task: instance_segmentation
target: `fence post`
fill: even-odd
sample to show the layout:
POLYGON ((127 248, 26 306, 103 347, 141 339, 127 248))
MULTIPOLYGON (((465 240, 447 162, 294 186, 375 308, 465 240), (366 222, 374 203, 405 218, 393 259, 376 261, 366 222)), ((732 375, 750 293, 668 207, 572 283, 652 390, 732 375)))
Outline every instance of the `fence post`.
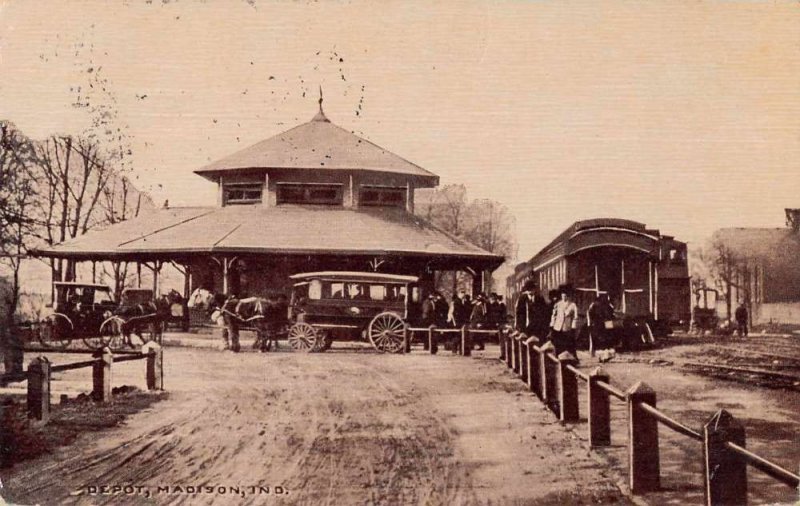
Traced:
POLYGON ((95 352, 92 356, 98 360, 93 366, 93 370, 92 374, 93 380, 93 385, 92 398, 96 401, 105 403, 111 400, 111 380, 113 357, 112 352, 107 346, 102 349, 95 352))
POLYGON ((512 356, 514 353, 512 341, 514 340, 514 336, 517 335, 517 331, 515 330, 511 332, 506 336, 506 366, 511 370, 514 366, 512 356))
POLYGON ((520 337, 520 368, 519 375, 523 381, 527 383, 528 368, 528 356, 527 335, 523 333, 520 337))
POLYGON ((559 418, 562 422, 579 422, 578 377, 566 368, 570 365, 577 366, 578 362, 577 357, 566 351, 558 355, 559 362, 558 369, 559 418))
POLYGON ((51 365, 48 359, 42 355, 33 359, 29 364, 27 372, 27 401, 28 417, 45 423, 49 420, 50 414, 50 391, 51 365))
POLYGON ((553 376, 549 371, 549 360, 548 355, 554 354, 555 348, 551 341, 549 341, 539 348, 539 354, 540 386, 540 397, 545 404, 549 406, 549 405, 554 399, 555 394, 554 389, 554 380, 553 376))
POLYGON ((588 390, 588 422, 589 442, 591 447, 607 446, 611 444, 610 437, 610 397, 608 393, 598 385, 598 381, 609 382, 609 377, 607 373, 599 367, 589 373, 588 390))
POLYGON ((705 504, 709 506, 724 505, 738 505, 747 503, 747 464, 735 456, 731 451, 726 448, 726 443, 731 442, 741 446, 745 446, 745 431, 741 423, 725 410, 720 410, 712 416, 703 428, 704 468, 705 494, 705 504))
POLYGON ((430 354, 437 354, 438 350, 438 344, 436 339, 435 330, 436 329, 435 325, 431 325, 428 329, 428 346, 430 354))
POLYGON ((163 390, 163 347, 152 341, 145 344, 142 348, 142 353, 147 355, 146 363, 146 380, 148 390, 163 390))
POLYGON ((534 336, 530 336, 525 342, 527 346, 527 354, 528 374, 526 380, 529 389, 533 392, 537 392, 539 376, 538 365, 538 357, 535 353, 535 348, 539 343, 539 339, 534 336))
POLYGON ((640 402, 656 408, 656 393, 651 387, 642 382, 638 382, 627 391, 629 441, 628 445, 629 455, 629 485, 632 493, 637 494, 654 491, 660 489, 660 465, 658 439, 658 421, 639 407, 640 402))
POLYGON ((507 330, 502 328, 498 328, 498 342, 500 350, 500 355, 499 360, 504 362, 505 358, 505 342, 508 334, 507 330))
POLYGON ((472 341, 468 326, 469 325, 464 325, 461 329, 462 356, 471 356, 472 346, 472 341))
POLYGON ((403 353, 411 353, 411 342, 414 335, 412 331, 410 331, 406 325, 404 325, 403 332, 403 338, 404 346, 403 353))

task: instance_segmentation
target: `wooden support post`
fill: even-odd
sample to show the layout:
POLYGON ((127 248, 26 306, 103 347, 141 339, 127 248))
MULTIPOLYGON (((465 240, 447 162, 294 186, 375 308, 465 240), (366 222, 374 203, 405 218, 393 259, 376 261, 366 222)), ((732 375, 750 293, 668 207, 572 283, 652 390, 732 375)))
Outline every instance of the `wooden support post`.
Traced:
POLYGON ((465 325, 461 327, 461 332, 462 356, 471 356, 472 346, 472 341, 468 326, 469 325, 465 325))
POLYGON ((588 390, 588 421, 589 443, 591 447, 609 446, 611 444, 610 437, 610 397, 608 392, 598 386, 597 381, 609 382, 609 377, 607 373, 598 367, 589 373, 588 390))
POLYGON ((142 346, 142 353, 147 355, 146 363, 146 380, 148 390, 163 390, 163 348, 157 343, 151 341, 142 346))
POLYGON ((507 336, 507 332, 501 329, 498 332, 498 342, 500 350, 500 354, 499 358, 500 362, 505 360, 505 340, 507 336))
POLYGON ((48 359, 44 355, 33 359, 29 364, 27 372, 27 402, 28 418, 46 423, 50 417, 50 391, 51 365, 48 359))
POLYGON ((568 370, 567 366, 577 366, 578 362, 576 357, 569 352, 565 351, 558 356, 559 361, 558 368, 558 379, 559 419, 564 422, 574 423, 579 421, 578 379, 575 374, 568 370))
POLYGON ((529 351, 527 343, 527 336, 524 334, 520 336, 520 376, 523 381, 527 383, 529 368, 528 359, 529 355, 529 351))
POLYGON ((141 266, 141 262, 137 262, 137 288, 141 288, 142 282, 141 266))
POLYGON ((515 334, 516 336, 516 331, 512 331, 511 333, 507 334, 505 341, 505 360, 506 364, 509 369, 513 368, 513 358, 512 360, 513 352, 513 341, 515 334))
POLYGON ((404 326, 403 331, 404 348, 403 349, 404 353, 411 353, 411 341, 413 337, 413 333, 409 330, 407 326, 404 326))
POLYGON ((100 360, 93 365, 93 385, 92 398, 96 401, 104 403, 111 401, 112 370, 113 356, 112 351, 107 347, 93 353, 93 357, 100 360))
POLYGON ((549 371, 549 365, 550 359, 547 357, 554 354, 555 348, 551 341, 549 341, 540 347, 539 360, 539 366, 540 376, 539 381, 540 389, 539 396, 546 405, 550 405, 554 401, 555 390, 553 385, 554 381, 553 375, 549 371))
POLYGON ((660 488, 660 465, 658 439, 658 421, 639 407, 642 402, 656 408, 656 392, 644 382, 638 382, 627 391, 628 423, 629 483, 630 491, 635 494, 656 491, 660 488))
POLYGON ((438 353, 438 344, 436 334, 436 329, 435 325, 431 325, 428 330, 428 341, 429 351, 432 355, 438 353))
POLYGON ((703 428, 705 502, 707 506, 747 504, 747 464, 742 460, 737 458, 726 446, 727 441, 745 447, 745 429, 734 417, 724 410, 720 410, 712 416, 703 428))
POLYGON ((538 395, 538 385, 540 377, 538 353, 536 352, 536 348, 539 344, 539 338, 532 336, 526 340, 527 348, 527 355, 528 371, 527 384, 530 390, 538 395))
POLYGON ((523 334, 518 333, 514 337, 512 343, 512 351, 513 355, 512 359, 513 371, 518 375, 520 371, 520 339, 523 334))

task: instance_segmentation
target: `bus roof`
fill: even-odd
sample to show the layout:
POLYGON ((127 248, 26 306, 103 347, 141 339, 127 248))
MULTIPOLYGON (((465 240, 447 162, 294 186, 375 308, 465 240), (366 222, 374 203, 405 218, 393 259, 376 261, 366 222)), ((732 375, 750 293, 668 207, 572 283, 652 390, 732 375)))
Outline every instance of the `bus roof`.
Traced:
POLYGON ((420 278, 413 276, 367 272, 339 271, 319 271, 321 272, 301 273, 291 275, 290 279, 302 281, 302 280, 317 279, 370 282, 389 282, 412 283, 417 282, 420 278))

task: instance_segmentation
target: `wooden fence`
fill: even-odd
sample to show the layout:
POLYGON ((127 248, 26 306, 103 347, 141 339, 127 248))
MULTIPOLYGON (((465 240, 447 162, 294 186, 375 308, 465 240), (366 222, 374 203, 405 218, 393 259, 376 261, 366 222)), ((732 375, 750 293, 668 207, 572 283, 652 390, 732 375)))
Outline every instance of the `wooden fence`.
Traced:
POLYGON ((458 347, 458 353, 463 356, 471 356, 474 337, 479 335, 498 336, 498 340, 501 332, 497 329, 479 329, 471 328, 467 325, 460 328, 442 328, 432 325, 428 327, 406 327, 405 344, 405 351, 410 352, 411 344, 413 340, 413 336, 420 333, 424 334, 424 341, 426 349, 432 354, 438 353, 439 344, 443 336, 455 336, 458 347))
POLYGON ((588 427, 588 439, 591 447, 610 446, 610 398, 626 402, 628 423, 628 484, 633 495, 660 490, 660 470, 658 426, 660 424, 703 444, 705 505, 747 504, 747 465, 753 467, 790 487, 800 487, 800 476, 745 449, 745 428, 725 410, 720 410, 711 417, 701 430, 695 430, 670 417, 658 409, 656 392, 645 383, 639 382, 624 391, 613 386, 607 373, 598 367, 587 374, 577 368, 577 358, 565 351, 556 357, 552 343, 541 344, 537 337, 511 331, 500 334, 501 360, 521 378, 532 392, 565 423, 579 422, 578 380, 586 383, 588 392, 586 404, 588 427))
MULTIPOLYGON (((45 356, 39 356, 30 361, 27 371, 14 374, 0 375, 0 381, 4 384, 27 381, 27 409, 29 418, 45 423, 50 419, 50 390, 52 373, 91 367, 93 383, 92 398, 99 402, 109 402, 111 398, 112 364, 146 359, 146 382, 149 390, 163 390, 163 351, 160 345, 154 342, 149 342, 143 346, 141 352, 119 351, 112 352, 108 347, 95 351, 74 350, 58 351, 56 353, 92 353, 93 359, 54 366, 45 356)), ((25 351, 52 351, 54 350, 37 349, 25 351)))

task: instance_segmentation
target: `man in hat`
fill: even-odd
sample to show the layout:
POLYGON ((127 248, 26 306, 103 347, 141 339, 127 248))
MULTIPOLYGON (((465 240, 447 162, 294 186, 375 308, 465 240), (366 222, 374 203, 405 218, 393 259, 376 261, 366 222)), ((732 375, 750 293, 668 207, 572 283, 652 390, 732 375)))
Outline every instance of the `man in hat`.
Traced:
POLYGON ((550 318, 550 311, 536 284, 532 282, 527 282, 524 287, 524 291, 520 295, 515 310, 516 321, 515 325, 517 329, 529 336, 535 336, 540 338, 544 338, 547 332, 548 325, 550 318))

